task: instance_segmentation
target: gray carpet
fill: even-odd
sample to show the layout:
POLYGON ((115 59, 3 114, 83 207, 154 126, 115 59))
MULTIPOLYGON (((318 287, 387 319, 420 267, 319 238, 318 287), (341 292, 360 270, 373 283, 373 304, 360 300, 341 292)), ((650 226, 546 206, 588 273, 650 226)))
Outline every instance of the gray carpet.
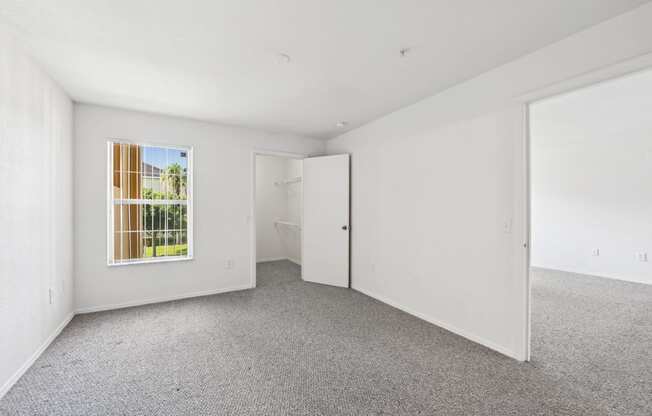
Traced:
POLYGON ((570 385, 584 395, 621 415, 652 415, 652 286, 596 277, 549 270, 535 269, 532 274, 533 303, 532 332, 532 365, 546 374, 555 377, 570 385))
POLYGON ((534 289, 534 361, 530 364, 519 363, 354 291, 301 282, 298 267, 288 262, 259 264, 258 289, 106 312, 77 316, 0 403, 1 415, 493 415, 651 415, 650 383, 650 304, 652 297, 649 287, 579 278, 567 283, 560 275, 537 273, 534 289))

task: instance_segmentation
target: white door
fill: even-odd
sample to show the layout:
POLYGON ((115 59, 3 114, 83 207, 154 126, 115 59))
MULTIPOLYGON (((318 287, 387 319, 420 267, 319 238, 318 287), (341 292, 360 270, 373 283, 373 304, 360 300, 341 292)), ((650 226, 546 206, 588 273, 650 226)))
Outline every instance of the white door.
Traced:
POLYGON ((349 154, 307 158, 303 160, 303 222, 302 277, 306 281, 345 287, 349 287, 349 154))

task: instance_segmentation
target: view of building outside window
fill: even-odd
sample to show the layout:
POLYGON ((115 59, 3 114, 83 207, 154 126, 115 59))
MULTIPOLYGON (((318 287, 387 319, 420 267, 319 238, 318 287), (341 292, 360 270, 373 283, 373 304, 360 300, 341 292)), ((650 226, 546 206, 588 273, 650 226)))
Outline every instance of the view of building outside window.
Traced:
POLYGON ((112 142, 109 147, 112 173, 112 200, 109 212, 111 225, 109 263, 115 264, 172 257, 190 257, 189 252, 188 211, 190 206, 189 193, 189 166, 190 154, 188 149, 168 147, 160 147, 116 142, 112 142))

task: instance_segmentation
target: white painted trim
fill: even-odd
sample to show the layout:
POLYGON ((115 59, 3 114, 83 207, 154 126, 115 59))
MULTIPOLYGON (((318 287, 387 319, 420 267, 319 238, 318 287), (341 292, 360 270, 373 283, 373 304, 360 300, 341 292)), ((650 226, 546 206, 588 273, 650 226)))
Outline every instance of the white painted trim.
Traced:
POLYGON ((572 273, 573 274, 585 276, 594 277, 605 279, 615 280, 623 282, 638 284, 652 285, 652 283, 646 281, 642 281, 633 279, 629 279, 625 277, 613 275, 608 273, 589 273, 583 270, 581 270, 570 268, 560 269, 562 268, 553 268, 542 266, 530 265, 530 270, 535 269, 545 272, 547 271, 554 272, 572 273))
POLYGON ((74 313, 70 313, 35 352, 27 360, 5 383, 0 389, 0 400, 13 386, 27 371, 65 328, 75 315, 74 313))
POLYGON ((118 263, 112 263, 107 265, 107 267, 119 267, 123 266, 139 264, 162 263, 171 262, 190 261, 195 259, 191 256, 167 256, 163 257, 149 258, 130 261, 126 261, 118 263))
MULTIPOLYGON (((258 262, 256 250, 257 235, 256 224, 256 155, 274 156, 302 160, 310 156, 309 154, 302 154, 260 149, 254 149, 251 154, 251 171, 252 175, 251 179, 250 198, 250 213, 248 219, 250 226, 250 268, 250 288, 255 288, 257 279, 257 270, 256 266, 258 262)), ((303 234, 301 237, 302 245, 301 249, 303 253, 303 234)))
POLYGON ((286 259, 291 262, 300 266, 301 266, 301 262, 299 260, 289 257, 286 259))
POLYGON ((531 233, 531 197, 530 178, 531 174, 530 169, 530 142, 529 105, 523 105, 522 108, 524 120, 523 131, 524 139, 521 157, 522 169, 524 176, 521 180, 521 191, 523 194, 523 205, 524 215, 522 218, 524 222, 522 240, 524 246, 524 250, 519 250, 524 257, 522 260, 522 266, 525 270, 518 270, 525 275, 525 292, 523 295, 525 299, 524 339, 523 351, 525 356, 525 361, 531 361, 531 302, 530 279, 531 233))
POLYGON ((302 160, 310 156, 311 155, 299 153, 282 152, 270 150, 258 149, 254 149, 253 152, 256 155, 260 155, 273 156, 293 159, 302 160))
MULTIPOLYGON (((587 72, 528 92, 514 99, 514 101, 527 105, 526 126, 523 137, 527 151, 522 155, 522 159, 526 166, 526 178, 527 183, 523 190, 527 203, 524 208, 526 217, 527 243, 527 248, 525 252, 527 269, 523 272, 526 283, 526 290, 525 299, 527 306, 526 316, 527 324, 525 360, 530 362, 531 356, 531 281, 530 275, 531 245, 531 179, 530 175, 531 163, 530 138, 530 125, 529 121, 530 107, 533 103, 561 95, 567 94, 580 89, 586 88, 623 77, 652 68, 652 53, 647 53, 596 69, 587 72)), ((521 255, 521 249, 517 255, 521 255)))
POLYGON ((570 93, 581 89, 590 87, 598 84, 634 74, 652 68, 652 53, 645 54, 587 72, 525 93, 516 98, 517 101, 527 104, 570 93))
POLYGON ((194 258, 194 200, 195 196, 194 191, 194 146, 190 146, 188 150, 187 159, 187 187, 186 191, 187 195, 187 245, 188 243, 187 252, 187 257, 190 259, 194 258))
MULTIPOLYGON (((156 263, 169 261, 192 260, 194 256, 194 206, 193 202, 194 194, 193 186, 194 176, 194 146, 155 144, 148 142, 138 142, 115 138, 109 138, 106 140, 107 146, 107 198, 106 202, 107 210, 107 220, 106 237, 107 245, 106 249, 108 266, 156 263), (186 190, 187 196, 184 202, 179 201, 157 200, 157 204, 159 203, 165 205, 172 203, 179 203, 186 205, 187 219, 187 255, 182 257, 178 257, 171 260, 149 260, 142 258, 131 261, 117 263, 113 262, 114 236, 113 228, 114 224, 114 216, 113 177, 113 144, 120 143, 187 151, 187 179, 186 190)), ((143 203, 148 200, 141 200, 126 199, 122 201, 137 203, 143 203)))
POLYGON ((525 361, 525 357, 520 356, 509 349, 494 343, 474 334, 468 332, 442 322, 427 315, 413 310, 398 303, 384 296, 379 296, 368 290, 353 286, 352 289, 382 302, 388 305, 421 319, 455 334, 500 353, 508 357, 513 358, 519 361, 525 361))
POLYGON ((298 265, 301 265, 301 262, 299 260, 289 257, 273 257, 271 258, 267 258, 259 259, 255 262, 258 263, 262 263, 269 262, 286 260, 298 265))
POLYGON ((113 142, 107 139, 107 157, 106 166, 107 170, 106 201, 106 209, 107 207, 106 216, 107 221, 106 230, 106 251, 107 255, 106 260, 108 265, 111 265, 111 260, 113 256, 114 244, 114 238, 112 230, 114 218, 113 217, 112 207, 113 193, 113 142))
POLYGON ((250 226, 249 231, 250 264, 250 288, 256 288, 257 272, 257 252, 256 215, 256 151, 251 152, 251 175, 252 173, 250 191, 250 212, 248 217, 248 221, 250 226))
POLYGON ((257 259, 256 263, 260 263, 277 261, 286 260, 290 260, 286 257, 271 257, 269 258, 257 259))
POLYGON ((187 293, 182 295, 178 295, 155 298, 121 303, 90 307, 80 308, 75 311, 75 314, 84 314, 112 310, 120 309, 151 304, 159 303, 205 296, 250 289, 250 285, 241 285, 239 286, 203 291, 187 293))

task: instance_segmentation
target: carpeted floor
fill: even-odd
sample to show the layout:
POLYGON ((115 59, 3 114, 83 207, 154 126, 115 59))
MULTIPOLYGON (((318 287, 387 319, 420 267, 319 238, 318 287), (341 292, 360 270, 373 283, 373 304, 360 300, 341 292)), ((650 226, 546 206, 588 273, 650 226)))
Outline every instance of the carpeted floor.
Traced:
POLYGON ((288 262, 260 263, 257 289, 120 310, 77 316, 0 403, 0 415, 458 415, 651 415, 652 403, 651 317, 652 287, 578 276, 536 271, 533 290, 533 363, 519 363, 352 290, 301 282, 298 267, 288 262))
POLYGON ((538 269, 534 269, 532 275, 532 365, 544 373, 559 379, 579 392, 621 415, 652 415, 652 286, 584 275, 538 269))

